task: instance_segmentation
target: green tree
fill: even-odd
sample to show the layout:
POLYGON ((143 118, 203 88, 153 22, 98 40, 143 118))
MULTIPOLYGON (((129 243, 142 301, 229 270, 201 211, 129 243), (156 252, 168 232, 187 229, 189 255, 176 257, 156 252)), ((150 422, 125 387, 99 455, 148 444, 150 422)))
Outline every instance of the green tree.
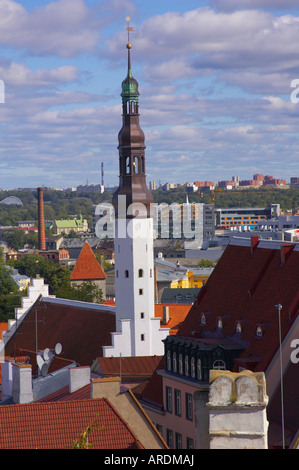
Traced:
POLYGON ((0 321, 6 321, 10 318, 14 318, 14 308, 21 305, 21 297, 22 295, 17 285, 11 276, 12 269, 6 266, 4 262, 2 248, 0 251, 0 321))
POLYGON ((60 288, 57 291, 57 297, 94 303, 102 303, 104 300, 102 291, 96 284, 91 281, 85 281, 80 284, 70 284, 69 286, 60 288))
POLYGON ((55 295, 59 289, 68 287, 70 282, 70 271, 66 268, 52 261, 47 259, 41 255, 33 254, 29 254, 19 258, 18 260, 14 260, 11 264, 18 270, 20 274, 24 274, 31 278, 33 278, 38 275, 44 279, 45 283, 49 285, 49 293, 55 295))

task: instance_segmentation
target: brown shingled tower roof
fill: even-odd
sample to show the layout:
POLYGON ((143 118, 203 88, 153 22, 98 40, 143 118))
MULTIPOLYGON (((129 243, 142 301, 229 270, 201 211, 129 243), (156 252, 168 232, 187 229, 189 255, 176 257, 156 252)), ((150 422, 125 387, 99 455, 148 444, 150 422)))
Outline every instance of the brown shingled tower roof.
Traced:
POLYGON ((70 279, 72 281, 87 280, 106 279, 106 275, 103 270, 99 263, 88 242, 85 242, 82 249, 72 273, 70 279))

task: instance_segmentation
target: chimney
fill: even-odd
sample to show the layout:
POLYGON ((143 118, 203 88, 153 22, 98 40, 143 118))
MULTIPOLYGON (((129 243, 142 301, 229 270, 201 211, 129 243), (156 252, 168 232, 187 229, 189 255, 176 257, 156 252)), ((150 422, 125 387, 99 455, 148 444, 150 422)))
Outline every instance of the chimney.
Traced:
POLYGON ((29 403, 33 401, 32 380, 32 369, 31 365, 27 364, 19 363, 13 363, 12 376, 12 398, 14 403, 17 404, 29 403))
POLYGON ((43 198, 43 188, 39 187, 38 189, 37 187, 38 193, 38 234, 39 250, 46 250, 45 233, 44 209, 43 198))
POLYGON ((87 385, 91 383, 91 374, 90 367, 86 366, 81 366, 83 367, 73 367, 69 368, 70 377, 69 378, 69 392, 72 393, 87 385))
POLYGON ((163 306, 163 315, 162 324, 166 325, 168 323, 169 319, 169 306, 163 306))

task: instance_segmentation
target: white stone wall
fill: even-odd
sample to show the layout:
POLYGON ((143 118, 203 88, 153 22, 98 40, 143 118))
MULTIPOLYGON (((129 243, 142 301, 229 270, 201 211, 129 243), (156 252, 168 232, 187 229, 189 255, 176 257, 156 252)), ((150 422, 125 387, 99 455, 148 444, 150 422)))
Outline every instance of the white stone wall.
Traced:
POLYGON ((144 219, 134 218, 134 219, 116 221, 115 242, 115 286, 116 308, 116 319, 117 331, 112 336, 113 347, 104 347, 104 357, 115 356, 136 356, 159 355, 163 354, 163 345, 162 341, 168 334, 169 330, 160 328, 160 320, 155 318, 154 262, 153 243, 153 218, 144 219))
POLYGON ((210 449, 264 449, 268 447, 267 440, 268 423, 266 415, 266 408, 268 401, 266 394, 266 387, 264 373, 254 373, 250 371, 246 371, 239 373, 234 373, 227 371, 215 371, 210 371, 210 386, 209 401, 207 405, 209 409, 209 425, 210 449))

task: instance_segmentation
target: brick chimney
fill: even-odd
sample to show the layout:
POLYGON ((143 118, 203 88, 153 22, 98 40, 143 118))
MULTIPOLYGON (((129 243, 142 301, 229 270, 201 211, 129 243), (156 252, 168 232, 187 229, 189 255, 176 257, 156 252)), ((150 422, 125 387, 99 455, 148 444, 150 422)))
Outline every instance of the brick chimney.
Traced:
POLYGON ((38 189, 37 187, 38 193, 38 234, 39 250, 46 250, 45 233, 45 226, 44 213, 43 192, 43 188, 39 187, 38 189))

